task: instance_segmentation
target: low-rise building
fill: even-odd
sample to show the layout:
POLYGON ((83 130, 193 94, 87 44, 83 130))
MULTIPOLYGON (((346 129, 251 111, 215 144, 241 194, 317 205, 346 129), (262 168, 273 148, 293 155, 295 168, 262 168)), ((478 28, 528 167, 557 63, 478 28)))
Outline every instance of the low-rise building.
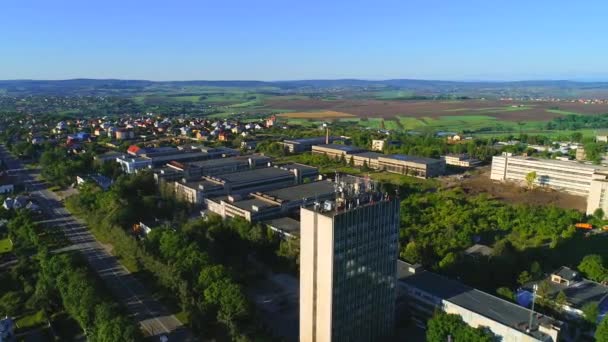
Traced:
POLYGON ((115 133, 115 138, 118 140, 122 140, 133 139, 135 138, 135 134, 133 130, 127 129, 117 129, 115 133))
POLYGON ((446 165, 448 165, 465 168, 469 168, 477 166, 481 164, 480 160, 472 158, 467 154, 450 154, 442 157, 446 165))
MULTIPOLYGON (((599 312, 598 323, 602 320, 608 311, 608 286, 583 278, 580 273, 564 266, 556 270, 545 279, 527 284, 518 290, 518 301, 523 305, 528 305, 532 298, 533 285, 539 285, 541 281, 546 283, 548 287, 547 299, 554 300, 560 292, 564 294, 566 298, 566 303, 561 307, 562 311, 574 318, 584 318, 583 307, 589 304, 597 304, 599 312)), ((535 296, 540 296, 538 290, 535 296)))
POLYGON ((379 164, 378 159, 382 156, 384 156, 384 154, 376 152, 363 152, 352 155, 354 166, 361 167, 366 166, 372 169, 379 169, 379 164))
POLYGON ((379 157, 378 160, 379 168, 386 171, 405 175, 409 175, 421 178, 427 178, 439 176, 445 174, 445 162, 441 160, 429 158, 409 156, 407 155, 396 154, 394 155, 387 155, 379 157))
POLYGON ((441 310, 447 313, 461 316, 464 322, 474 328, 482 327, 487 328, 503 341, 524 342, 540 341, 545 342, 551 341, 557 342, 563 326, 562 322, 550 317, 536 312, 531 315, 531 310, 455 281, 423 269, 422 267, 398 261, 398 306, 407 310, 414 320, 426 321, 437 310, 441 310), (532 315, 532 325, 528 324, 532 315))
POLYGON ((183 173, 185 179, 196 179, 205 176, 219 175, 221 174, 247 170, 266 167, 272 162, 272 158, 257 154, 252 155, 214 159, 196 162, 181 163, 172 161, 166 165, 168 167, 183 173))
POLYGON ((295 164, 278 167, 272 167, 249 170, 212 176, 204 176, 200 181, 182 181, 173 183, 177 198, 193 204, 202 204, 205 198, 223 196, 227 195, 240 196, 259 191, 265 191, 297 184, 306 180, 309 180, 318 176, 318 171, 316 168, 295 164))
POLYGON ((284 237, 291 238, 298 238, 300 234, 300 221, 294 219, 289 217, 281 217, 275 219, 269 220, 262 222, 269 228, 284 237))
POLYGON ((374 139, 373 138, 371 149, 374 151, 380 151, 380 152, 384 151, 385 146, 386 144, 386 140, 374 139))
POLYGON ((333 159, 338 159, 344 157, 348 161, 351 155, 353 155, 357 153, 364 152, 364 150, 357 147, 348 145, 332 144, 326 144, 322 145, 313 145, 311 148, 313 154, 320 154, 325 155, 333 159))
POLYGON ((208 200, 216 203, 208 206, 209 210, 224 217, 241 217, 248 221, 253 222, 289 215, 298 212, 300 207, 313 204, 316 201, 324 201, 335 197, 335 189, 333 181, 320 181, 279 188, 275 190, 252 192, 244 199, 235 199, 228 197, 213 199, 208 200))
POLYGON ((343 141, 346 139, 342 137, 328 136, 330 137, 317 137, 305 138, 289 140, 284 140, 283 145, 288 152, 293 153, 299 153, 307 151, 311 151, 313 145, 329 144, 338 141, 343 141))
POLYGON ((116 162, 119 164, 124 172, 130 174, 136 173, 138 170, 147 169, 152 167, 152 161, 150 158, 142 157, 134 157, 122 156, 116 158, 116 162))

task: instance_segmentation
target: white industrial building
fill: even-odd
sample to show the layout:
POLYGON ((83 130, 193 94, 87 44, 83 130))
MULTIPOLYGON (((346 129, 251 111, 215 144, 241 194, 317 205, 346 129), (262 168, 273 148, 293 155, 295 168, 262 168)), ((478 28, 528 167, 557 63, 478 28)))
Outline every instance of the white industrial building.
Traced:
POLYGON ((540 186, 544 186, 577 195, 584 196, 588 196, 593 179, 608 178, 608 167, 577 162, 535 158, 523 156, 511 156, 507 154, 493 157, 491 172, 491 179, 501 181, 514 181, 524 183, 528 174, 532 172, 536 172, 537 176, 534 183, 540 186))

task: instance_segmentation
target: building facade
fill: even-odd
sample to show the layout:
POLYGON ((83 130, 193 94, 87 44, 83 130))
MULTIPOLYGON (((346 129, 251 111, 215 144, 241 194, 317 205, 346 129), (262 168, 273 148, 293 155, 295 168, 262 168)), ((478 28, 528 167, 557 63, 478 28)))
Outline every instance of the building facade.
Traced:
POLYGON ((395 155, 386 155, 378 158, 378 164, 380 169, 390 172, 422 178, 426 178, 439 176, 445 173, 445 161, 436 159, 417 157, 397 154, 395 155))
POLYGON ((438 309, 450 314, 459 315, 465 323, 474 328, 480 327, 489 329, 500 341, 511 342, 555 342, 559 340, 559 336, 563 326, 562 322, 536 312, 529 327, 531 311, 524 307, 470 287, 462 283, 425 270, 418 265, 412 265, 399 260, 398 302, 400 309, 405 310, 414 321, 426 322, 438 309))
POLYGON ((396 265, 398 254, 399 203, 398 199, 374 198, 361 206, 361 200, 355 200, 360 206, 354 206, 353 202, 342 204, 345 209, 340 209, 341 204, 326 202, 322 210, 318 205, 301 209, 300 248, 300 342, 381 341, 390 338, 394 330, 396 290, 396 265))
POLYGON ((555 160, 534 158, 522 156, 511 156, 505 155, 493 157, 491 172, 491 179, 501 181, 514 181, 522 183, 526 182, 526 176, 532 172, 536 172, 536 178, 534 182, 536 185, 545 186, 558 190, 581 196, 587 196, 590 190, 592 179, 603 173, 608 172, 608 168, 602 166, 572 162, 555 160))
POLYGON ((453 154, 451 155, 446 155, 442 157, 446 164, 447 165, 455 166, 465 168, 469 168, 477 166, 481 164, 481 161, 470 157, 466 154, 453 154))

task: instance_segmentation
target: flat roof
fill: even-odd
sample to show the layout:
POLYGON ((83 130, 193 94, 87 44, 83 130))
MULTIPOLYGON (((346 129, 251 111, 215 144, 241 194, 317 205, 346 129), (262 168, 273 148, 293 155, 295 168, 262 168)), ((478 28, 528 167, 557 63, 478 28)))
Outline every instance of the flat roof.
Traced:
MULTIPOLYGON (((526 308, 468 286, 459 282, 425 270, 419 270, 413 273, 403 269, 399 280, 411 286, 481 315, 487 318, 525 333, 530 315, 530 310, 526 308)), ((550 317, 535 312, 534 323, 547 324, 560 324, 561 322, 550 317)), ((547 338, 547 335, 535 330, 531 335, 543 340, 547 338)), ((404 264, 409 266, 409 264, 399 260, 398 263, 404 264)))
MULTIPOLYGON (((550 159, 546 159, 538 158, 523 156, 508 156, 508 160, 514 159, 518 160, 533 161, 562 166, 575 167, 594 170, 603 171, 608 171, 608 167, 604 166, 587 163, 582 163, 574 160, 570 161, 566 161, 550 159)), ((503 156, 494 156, 497 157, 505 157, 503 156)))
POLYGON ((314 145, 313 148, 321 148, 337 150, 351 153, 360 151, 364 150, 355 146, 338 144, 323 144, 321 145, 314 145))
POLYGON ((334 192, 334 183, 329 181, 320 181, 292 186, 278 189, 273 191, 263 192, 263 194, 283 200, 289 201, 300 200, 304 198, 313 198, 316 196, 329 194, 334 192))
POLYGON ((393 160, 423 164, 432 164, 441 162, 440 160, 431 158, 421 157, 412 156, 400 154, 395 154, 391 155, 387 155, 379 157, 379 159, 389 160, 393 160))
POLYGON ((184 152, 180 153, 166 155, 156 156, 149 156, 149 158, 155 162, 159 162, 177 160, 192 158, 205 157, 209 156, 209 153, 205 152, 184 152))
POLYGON ((271 158, 266 156, 256 155, 251 155, 249 156, 241 156, 213 159, 203 161, 187 162, 186 164, 190 166, 200 167, 201 168, 213 166, 223 165, 227 165, 240 162, 244 163, 248 163, 249 159, 258 160, 271 160, 271 158))
POLYGON ((225 201, 227 204, 232 205, 238 208, 249 211, 252 211, 253 206, 255 206, 261 209, 265 208, 274 207, 278 207, 277 205, 272 203, 255 198, 251 199, 247 199, 233 202, 225 201))
POLYGON ((278 230, 285 232, 291 235, 298 236, 300 235, 300 221, 293 219, 289 217, 283 217, 279 218, 265 221, 263 223, 278 230))
POLYGON ((294 176, 290 171, 279 168, 270 167, 268 168, 264 168, 244 171, 229 173, 218 176, 206 176, 206 178, 226 182, 236 183, 253 182, 259 180, 263 180, 269 178, 277 177, 294 176))
MULTIPOLYGON (((286 143, 305 144, 312 144, 320 142, 324 142, 326 138, 325 136, 320 136, 322 137, 313 137, 294 139, 286 139, 282 142, 286 143)), ((333 136, 329 137, 330 140, 340 140, 344 138, 333 136)))
POLYGON ((318 169, 317 167, 311 166, 305 164, 295 163, 288 163, 290 164, 285 164, 280 166, 280 168, 291 170, 296 169, 302 171, 317 171, 318 169))

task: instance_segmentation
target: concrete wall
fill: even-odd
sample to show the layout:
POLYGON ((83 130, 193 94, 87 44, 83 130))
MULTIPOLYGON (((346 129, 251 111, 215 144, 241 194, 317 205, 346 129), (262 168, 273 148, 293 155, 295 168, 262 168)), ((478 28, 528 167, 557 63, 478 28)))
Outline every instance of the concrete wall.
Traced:
POLYGON ((300 255, 300 342, 331 342, 332 324, 332 317, 333 245, 333 220, 329 217, 307 209, 301 209, 300 255))

